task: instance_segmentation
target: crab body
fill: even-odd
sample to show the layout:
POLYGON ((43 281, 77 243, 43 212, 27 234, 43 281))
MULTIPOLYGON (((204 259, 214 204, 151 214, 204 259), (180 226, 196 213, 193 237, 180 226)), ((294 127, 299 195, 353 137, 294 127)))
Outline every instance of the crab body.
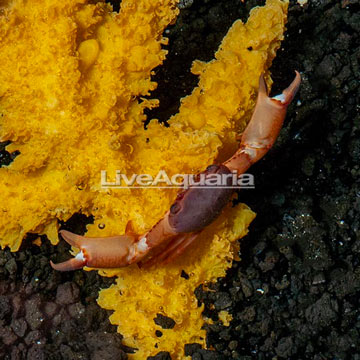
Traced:
POLYGON ((202 174, 207 179, 213 176, 224 176, 226 180, 225 186, 199 186, 195 184, 188 189, 178 194, 176 200, 160 221, 144 234, 140 235, 134 234, 129 227, 124 235, 102 238, 88 238, 74 234, 64 230, 59 231, 63 238, 70 244, 81 250, 77 256, 65 262, 58 264, 50 263, 55 270, 65 271, 79 269, 85 266, 100 268, 114 268, 123 267, 137 262, 140 266, 150 266, 161 263, 168 263, 181 254, 194 242, 201 231, 218 217, 224 207, 229 201, 234 190, 230 185, 231 178, 234 172, 239 177, 254 163, 261 159, 274 144, 283 124, 287 109, 298 89, 301 81, 300 73, 296 72, 295 80, 280 95, 270 98, 263 75, 260 78, 257 102, 251 119, 241 138, 241 142, 239 148, 233 156, 222 164, 209 166, 202 174))
MULTIPOLYGON (((211 223, 221 212, 224 207, 228 202, 233 192, 231 186, 231 177, 225 177, 227 182, 225 187, 208 185, 198 186, 194 186, 185 191, 180 193, 170 209, 169 216, 169 225, 178 233, 189 233, 199 231, 211 223)), ((205 181, 212 175, 233 175, 225 165, 211 165, 200 175, 205 175, 205 181)))

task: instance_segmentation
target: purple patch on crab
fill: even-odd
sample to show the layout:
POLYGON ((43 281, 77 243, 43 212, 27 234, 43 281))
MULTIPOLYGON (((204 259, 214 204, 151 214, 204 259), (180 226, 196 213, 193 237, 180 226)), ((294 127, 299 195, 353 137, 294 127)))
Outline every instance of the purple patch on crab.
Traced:
POLYGON ((202 173, 197 175, 197 179, 200 180, 203 173, 203 181, 198 184, 193 185, 188 189, 180 193, 174 203, 170 208, 169 221, 170 226, 178 233, 188 233, 200 231, 215 220, 219 215, 224 207, 229 201, 234 190, 231 186, 232 182, 232 172, 224 165, 211 165, 202 173), (216 180, 214 174, 220 175, 226 182, 221 184, 215 184, 216 180))

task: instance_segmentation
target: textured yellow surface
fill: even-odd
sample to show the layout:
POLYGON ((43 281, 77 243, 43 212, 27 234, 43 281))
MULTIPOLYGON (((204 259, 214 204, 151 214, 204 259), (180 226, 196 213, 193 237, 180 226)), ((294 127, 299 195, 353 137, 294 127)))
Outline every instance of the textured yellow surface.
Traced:
POLYGON ((219 320, 224 324, 222 325, 229 326, 230 324, 230 323, 233 319, 232 315, 228 313, 229 312, 222 310, 224 311, 220 311, 218 315, 219 316, 219 320))
MULTIPOLYGON (((121 190, 101 189, 99 172, 106 169, 111 176, 118 169, 127 174, 138 173, 156 174, 161 168, 171 175, 177 173, 196 173, 215 161, 223 160, 234 152, 237 146, 236 134, 244 128, 254 107, 259 75, 269 67, 282 38, 286 19, 287 1, 268 0, 266 6, 254 9, 246 25, 237 20, 224 39, 214 61, 207 63, 195 62, 192 71, 200 75, 199 85, 189 97, 183 99, 180 112, 170 119, 171 128, 165 128, 154 119, 145 132, 141 122, 146 119, 143 110, 157 105, 157 100, 139 100, 157 86, 150 78, 152 69, 161 64, 167 52, 161 48, 168 41, 161 36, 164 29, 177 15, 176 0, 123 0, 120 14, 113 13, 109 5, 82 0, 18 0, 8 1, 0 0, 0 141, 11 140, 8 150, 22 152, 9 167, 0 169, 0 245, 16 251, 26 233, 44 233, 55 244, 57 240, 58 220, 66 220, 76 212, 94 215, 95 223, 88 226, 88 236, 122 234, 130 219, 138 233, 146 232, 164 213, 177 195, 175 190, 121 190)), ((245 235, 254 215, 244 204, 234 208, 228 207, 217 221, 206 229, 194 246, 172 265, 142 271, 136 267, 100 272, 107 276, 117 275, 116 284, 100 293, 99 305, 115 311, 110 319, 124 336, 125 343, 140 349, 132 358, 143 359, 162 350, 170 351, 175 358, 183 359, 183 344, 190 342, 204 343, 201 313, 193 293, 195 286, 223 275, 232 262, 236 239, 245 235), (171 317, 177 322, 173 330, 164 330, 161 338, 155 337, 155 330, 160 328, 152 321, 158 312, 171 317), (181 269, 191 275, 188 281, 180 277, 181 269)))

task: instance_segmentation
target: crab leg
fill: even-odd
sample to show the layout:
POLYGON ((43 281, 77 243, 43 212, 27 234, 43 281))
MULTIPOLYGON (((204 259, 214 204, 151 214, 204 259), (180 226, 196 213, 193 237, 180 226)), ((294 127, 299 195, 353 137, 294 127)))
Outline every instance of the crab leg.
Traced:
POLYGON ((155 264, 161 263, 162 264, 167 264, 180 255, 186 250, 191 243, 195 241, 198 236, 200 232, 190 233, 180 234, 174 238, 168 246, 164 249, 162 249, 144 260, 140 261, 139 264, 142 267, 149 267, 155 264))
POLYGON ((61 230, 60 234, 67 243, 81 250, 76 257, 61 263, 55 264, 50 260, 51 265, 55 270, 62 271, 68 271, 80 269, 86 266, 97 268, 109 268, 124 267, 139 261, 146 256, 149 251, 167 239, 172 237, 176 234, 168 224, 168 217, 167 215, 162 219, 147 233, 142 236, 138 236, 127 230, 125 235, 101 238, 90 238, 74 234, 65 230, 61 230))
MULTIPOLYGON (((138 236, 127 230, 125 235, 103 238, 88 238, 70 233, 64 230, 59 231, 63 238, 70 244, 80 249, 80 253, 74 258, 59 264, 50 263, 55 270, 65 271, 79 269, 85 266, 100 268, 112 268, 128 266, 133 263, 148 266, 158 263, 168 263, 181 254, 197 237, 202 230, 216 219, 232 196, 233 190, 231 183, 226 181, 226 186, 213 187, 208 185, 200 187, 193 185, 187 190, 179 193, 174 203, 164 217, 145 234, 138 236)), ((231 182, 231 177, 226 177, 235 171, 238 176, 242 174, 254 163, 263 157, 273 145, 282 127, 288 106, 294 97, 300 85, 301 79, 300 74, 296 71, 295 79, 280 95, 270 98, 263 74, 260 78, 258 98, 253 115, 247 127, 242 135, 239 149, 232 157, 222 164, 209 166, 202 174, 208 179, 212 175, 225 176, 226 180, 231 182)))

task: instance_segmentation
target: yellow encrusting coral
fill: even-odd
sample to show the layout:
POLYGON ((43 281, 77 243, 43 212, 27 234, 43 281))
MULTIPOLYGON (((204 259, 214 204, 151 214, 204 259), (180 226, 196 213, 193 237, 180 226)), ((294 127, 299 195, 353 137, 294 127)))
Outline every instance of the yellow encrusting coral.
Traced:
MULTIPOLYGON (((164 29, 177 16, 176 0, 122 0, 120 13, 114 13, 108 3, 83 0, 14 0, 10 2, 0 0, 0 141, 11 140, 8 151, 20 150, 20 154, 11 165, 0 169, 0 245, 16 251, 27 233, 46 234, 53 243, 57 242, 58 220, 66 220, 77 212, 94 215, 95 223, 88 226, 88 236, 123 234, 127 223, 131 219, 136 232, 143 233, 161 218, 176 196, 176 190, 142 189, 125 190, 105 189, 100 186, 100 171, 106 169, 110 177, 119 169, 127 175, 144 173, 155 175, 162 169, 169 175, 177 173, 196 173, 215 161, 221 161, 232 154, 237 146, 236 136, 245 126, 254 107, 259 76, 269 68, 282 39, 286 20, 287 0, 267 0, 266 6, 253 9, 247 23, 235 22, 210 63, 195 62, 191 71, 200 76, 198 86, 191 95, 183 99, 179 113, 170 119, 170 129, 152 120, 147 130, 143 130, 144 109, 157 106, 158 100, 138 99, 150 93, 157 85, 151 79, 151 71, 165 59, 166 52, 162 47, 167 41, 162 35, 164 29)), ((236 240, 245 235, 254 214, 243 204, 233 208, 229 205, 218 219, 204 231, 190 250, 172 264, 144 270, 135 267, 100 271, 105 276, 117 276, 116 284, 100 292, 99 305, 115 311, 110 318, 124 336, 125 343, 140 349, 131 358, 143 359, 162 350, 171 351, 173 358, 183 359, 183 344, 191 342, 205 343, 201 317, 202 307, 198 307, 193 292, 196 286, 224 275, 238 248, 236 240), (173 330, 164 330, 161 338, 156 337, 155 330, 160 329, 153 321, 157 313, 169 316, 177 322, 173 330), (190 275, 188 281, 180 276, 182 269, 190 275)), ((231 319, 223 313, 224 322, 231 319)))

